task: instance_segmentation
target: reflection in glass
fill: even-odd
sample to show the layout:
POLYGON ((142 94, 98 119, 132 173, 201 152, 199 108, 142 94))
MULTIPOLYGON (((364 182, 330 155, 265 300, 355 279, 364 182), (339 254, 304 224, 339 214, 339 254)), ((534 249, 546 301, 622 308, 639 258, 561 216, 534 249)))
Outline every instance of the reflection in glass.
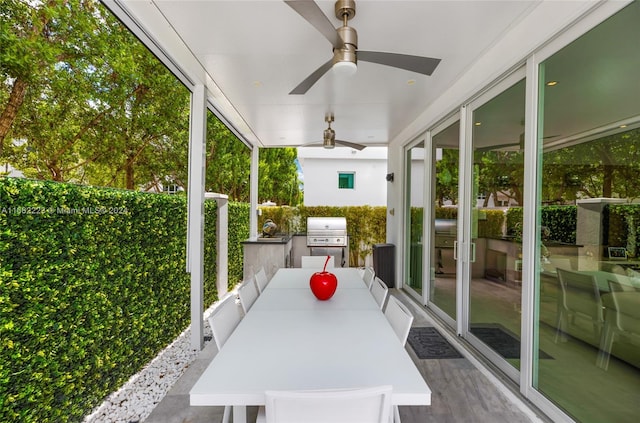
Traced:
POLYGON ((431 170, 435 173, 432 177, 435 186, 433 204, 434 208, 431 226, 432 247, 431 252, 431 281, 430 302, 452 319, 456 320, 456 260, 454 260, 454 244, 457 234, 458 177, 459 161, 459 139, 460 123, 457 121, 432 137, 432 142, 435 153, 433 157, 434 165, 431 170))
POLYGON ((418 296, 422 296, 423 278, 423 263, 422 259, 423 255, 423 224, 425 169, 424 168, 424 142, 422 142, 408 150, 407 155, 407 199, 408 205, 407 228, 409 244, 408 247, 409 254, 408 271, 408 277, 406 281, 407 286, 413 290, 418 296))
POLYGON ((534 387, 576 419, 585 422, 636 422, 640 408, 640 245, 637 240, 640 223, 640 182, 640 85, 637 78, 640 65, 640 2, 634 2, 542 63, 540 68, 541 130, 539 136, 542 143, 539 196, 537 210, 541 225, 548 230, 538 235, 539 252, 544 258, 538 266, 537 315, 537 345, 553 359, 540 356, 534 364, 534 387))
POLYGON ((471 238, 475 246, 475 262, 471 264, 471 277, 469 298, 469 332, 510 365, 519 370, 520 364, 521 325, 522 249, 521 243, 524 169, 523 163, 525 98, 525 79, 516 83, 473 111, 473 130, 472 139, 474 155, 473 167, 472 230, 471 238), (507 222, 506 229, 502 224, 506 217, 507 222))

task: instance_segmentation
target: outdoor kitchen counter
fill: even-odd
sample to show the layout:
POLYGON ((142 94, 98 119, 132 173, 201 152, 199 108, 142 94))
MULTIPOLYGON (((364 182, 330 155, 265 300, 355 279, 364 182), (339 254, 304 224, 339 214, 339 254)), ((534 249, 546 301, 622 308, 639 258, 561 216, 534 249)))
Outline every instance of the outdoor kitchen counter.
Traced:
POLYGON ((291 241, 293 235, 287 234, 278 234, 271 237, 261 237, 263 236, 249 238, 241 243, 246 244, 276 244, 280 243, 281 244, 285 244, 291 241))
POLYGON ((252 237, 242 242, 244 253, 243 280, 251 279, 260 268, 264 268, 269 279, 275 274, 278 269, 292 267, 292 235, 286 234, 280 234, 270 238, 260 237, 252 237))

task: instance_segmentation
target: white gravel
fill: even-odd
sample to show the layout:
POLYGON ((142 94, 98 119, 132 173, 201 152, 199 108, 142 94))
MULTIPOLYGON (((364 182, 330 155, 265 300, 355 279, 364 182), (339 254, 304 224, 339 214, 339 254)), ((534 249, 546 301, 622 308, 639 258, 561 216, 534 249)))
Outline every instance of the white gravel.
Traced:
MULTIPOLYGON (((138 373, 130 378, 120 389, 107 397, 104 402, 89 415, 84 418, 83 423, 125 423, 142 422, 149 416, 154 408, 164 397, 188 367, 198 356, 200 351, 192 348, 190 341, 190 327, 180 335, 155 358, 138 373)), ((212 333, 206 318, 211 313, 215 306, 205 312, 204 327, 204 334, 206 342, 210 342, 212 333)))

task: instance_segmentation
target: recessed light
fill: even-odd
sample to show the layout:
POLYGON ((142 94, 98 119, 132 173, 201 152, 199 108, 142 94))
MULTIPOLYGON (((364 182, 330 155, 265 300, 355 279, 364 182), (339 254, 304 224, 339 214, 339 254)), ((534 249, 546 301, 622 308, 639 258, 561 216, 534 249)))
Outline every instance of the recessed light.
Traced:
POLYGON ((477 126, 481 126, 482 123, 480 122, 475 122, 474 125, 477 126))
POLYGON ((408 85, 414 85, 416 82, 416 80, 414 79, 409 79, 407 82, 408 85))
POLYGON ((620 124, 619 128, 625 128, 628 126, 625 124, 621 125, 620 124))
POLYGON ((256 80, 256 81, 253 82, 254 87, 259 88, 257 87, 261 87, 262 84, 261 81, 256 80))
POLYGON ((558 84, 558 81, 549 81, 545 84, 548 86, 554 86, 558 84))

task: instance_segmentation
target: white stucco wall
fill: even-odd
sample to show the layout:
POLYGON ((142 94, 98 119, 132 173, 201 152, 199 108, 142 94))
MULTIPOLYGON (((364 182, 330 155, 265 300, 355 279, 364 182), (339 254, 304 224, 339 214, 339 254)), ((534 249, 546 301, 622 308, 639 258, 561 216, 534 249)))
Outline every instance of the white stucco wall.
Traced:
POLYGON ((304 206, 357 206, 361 205, 384 206, 387 202, 387 185, 391 184, 385 180, 387 172, 387 147, 369 147, 360 151, 349 148, 339 147, 329 150, 318 147, 298 148, 298 159, 302 168, 304 183, 304 206), (355 180, 354 189, 338 189, 338 173, 355 173, 355 180))

